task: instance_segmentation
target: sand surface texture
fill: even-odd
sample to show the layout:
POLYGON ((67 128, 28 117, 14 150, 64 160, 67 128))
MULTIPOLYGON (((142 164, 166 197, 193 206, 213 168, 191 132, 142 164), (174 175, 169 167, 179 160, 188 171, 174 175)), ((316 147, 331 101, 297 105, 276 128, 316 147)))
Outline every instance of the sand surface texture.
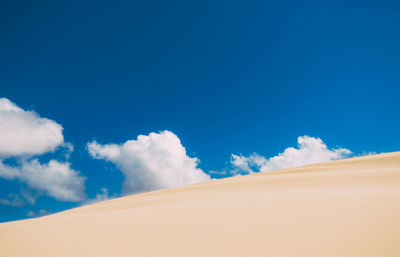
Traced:
POLYGON ((179 188, 163 190, 120 198, 78 208, 40 218, 0 224, 0 257, 55 257, 150 256, 165 257, 218 256, 311 257, 393 257, 400 257, 400 152, 396 152, 316 164, 297 168, 213 181, 179 188))

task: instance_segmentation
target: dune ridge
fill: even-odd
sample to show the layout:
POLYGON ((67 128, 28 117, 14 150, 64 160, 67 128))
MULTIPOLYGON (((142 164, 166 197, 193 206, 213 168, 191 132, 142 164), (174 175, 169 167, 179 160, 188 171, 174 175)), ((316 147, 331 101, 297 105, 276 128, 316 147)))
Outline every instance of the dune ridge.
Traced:
POLYGON ((277 171, 211 181, 192 185, 129 196, 84 206, 44 217, 0 224, 0 256, 10 257, 103 256, 222 256, 321 257, 400 256, 400 152, 395 152, 340 160, 277 171))

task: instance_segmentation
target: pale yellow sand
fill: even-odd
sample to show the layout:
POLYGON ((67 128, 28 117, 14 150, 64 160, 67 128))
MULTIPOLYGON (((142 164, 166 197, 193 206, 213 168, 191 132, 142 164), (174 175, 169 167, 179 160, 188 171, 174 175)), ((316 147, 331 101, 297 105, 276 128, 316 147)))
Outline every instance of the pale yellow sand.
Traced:
POLYGON ((95 204, 36 219, 0 224, 0 257, 22 256, 52 257, 63 256, 101 257, 124 256, 151 256, 164 257, 218 256, 313 257, 400 257, 400 152, 329 162, 280 171, 226 179, 178 188, 131 196, 95 204))

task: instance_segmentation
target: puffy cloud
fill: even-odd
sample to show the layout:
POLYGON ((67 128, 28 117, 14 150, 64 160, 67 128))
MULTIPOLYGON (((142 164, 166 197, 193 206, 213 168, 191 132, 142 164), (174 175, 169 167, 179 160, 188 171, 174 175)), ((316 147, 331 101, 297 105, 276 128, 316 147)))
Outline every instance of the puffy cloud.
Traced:
POLYGON ((10 180, 13 179, 20 177, 20 169, 17 167, 15 167, 3 164, 2 160, 0 160, 0 177, 3 178, 10 180))
POLYGON ((253 172, 253 168, 262 166, 263 164, 267 162, 266 158, 257 154, 254 153, 248 157, 246 157, 242 155, 238 155, 232 154, 231 157, 231 163, 235 168, 236 166, 236 171, 243 171, 248 173, 252 173, 253 172))
POLYGON ((186 151, 178 137, 173 133, 169 131, 163 131, 159 133, 151 133, 148 135, 139 135, 136 140, 130 140, 121 145, 113 144, 102 145, 94 141, 88 144, 88 150, 90 155, 97 159, 103 159, 113 163, 123 172, 125 179, 123 186, 123 192, 124 194, 141 192, 190 184, 209 180, 211 178, 199 168, 197 166, 200 160, 187 156, 186 151))
MULTIPOLYGON (((63 146, 66 151, 65 155, 67 159, 69 155, 73 150, 73 145, 64 142, 62 131, 62 126, 54 121, 41 117, 36 113, 32 111, 25 111, 12 102, 5 98, 0 98, 0 177, 8 180, 17 179, 28 185, 30 188, 44 192, 48 195, 63 201, 80 201, 85 199, 84 188, 85 190, 84 182, 85 178, 80 176, 79 173, 71 168, 69 162, 60 162, 56 160, 50 160, 47 164, 42 164, 36 159, 31 157, 53 151, 59 146, 63 146), (15 159, 16 165, 8 165, 3 161, 12 157, 15 159)), ((36 199, 32 196, 26 195, 24 197, 28 203, 34 204, 36 199)))
POLYGON ((6 157, 22 155, 32 155, 41 154, 52 151, 63 142, 62 126, 54 121, 45 118, 41 118, 38 114, 32 111, 25 111, 12 102, 5 98, 0 98, 0 157, 6 157))
POLYGON ((41 190, 58 200, 65 201, 80 201, 85 199, 85 186, 84 184, 85 178, 79 175, 79 173, 71 168, 68 162, 64 163, 53 160, 46 164, 40 164, 38 160, 35 159, 28 162, 24 162, 21 168, 21 174, 20 179, 33 189, 41 190))
POLYGON ((265 163, 261 166, 261 171, 267 171, 299 166, 315 163, 327 161, 344 158, 353 153, 349 150, 344 148, 328 149, 326 145, 320 138, 316 138, 307 136, 303 136, 298 138, 298 149, 290 147, 284 150, 285 151, 277 156, 271 158, 265 163))
POLYGON ((344 148, 329 149, 321 139, 307 136, 298 137, 298 148, 291 147, 287 148, 281 153, 268 159, 255 153, 247 157, 240 155, 236 155, 232 154, 231 163, 234 168, 231 172, 231 174, 235 174, 250 173, 258 171, 262 172, 282 169, 305 165, 315 163, 327 161, 344 158, 353 153, 349 150, 344 148))
POLYGON ((71 168, 69 163, 64 163, 53 160, 46 164, 40 164, 36 158, 28 161, 22 161, 17 167, 10 167, 0 162, 0 177, 8 179, 18 179, 27 184, 30 188, 46 192, 50 196, 62 201, 80 201, 85 199, 85 186, 84 184, 85 178, 79 175, 79 173, 71 168))

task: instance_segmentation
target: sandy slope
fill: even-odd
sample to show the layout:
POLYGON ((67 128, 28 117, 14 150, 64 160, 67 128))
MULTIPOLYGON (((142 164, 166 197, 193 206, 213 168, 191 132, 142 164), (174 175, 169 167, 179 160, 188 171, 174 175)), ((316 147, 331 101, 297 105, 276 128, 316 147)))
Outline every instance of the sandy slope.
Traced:
POLYGON ((305 257, 359 257, 364 256, 383 257, 400 256, 400 152, 330 162, 280 171, 226 179, 178 188, 131 196, 82 207, 42 218, 0 224, 0 257, 24 256, 52 257, 63 256, 174 256, 238 256, 305 257))

